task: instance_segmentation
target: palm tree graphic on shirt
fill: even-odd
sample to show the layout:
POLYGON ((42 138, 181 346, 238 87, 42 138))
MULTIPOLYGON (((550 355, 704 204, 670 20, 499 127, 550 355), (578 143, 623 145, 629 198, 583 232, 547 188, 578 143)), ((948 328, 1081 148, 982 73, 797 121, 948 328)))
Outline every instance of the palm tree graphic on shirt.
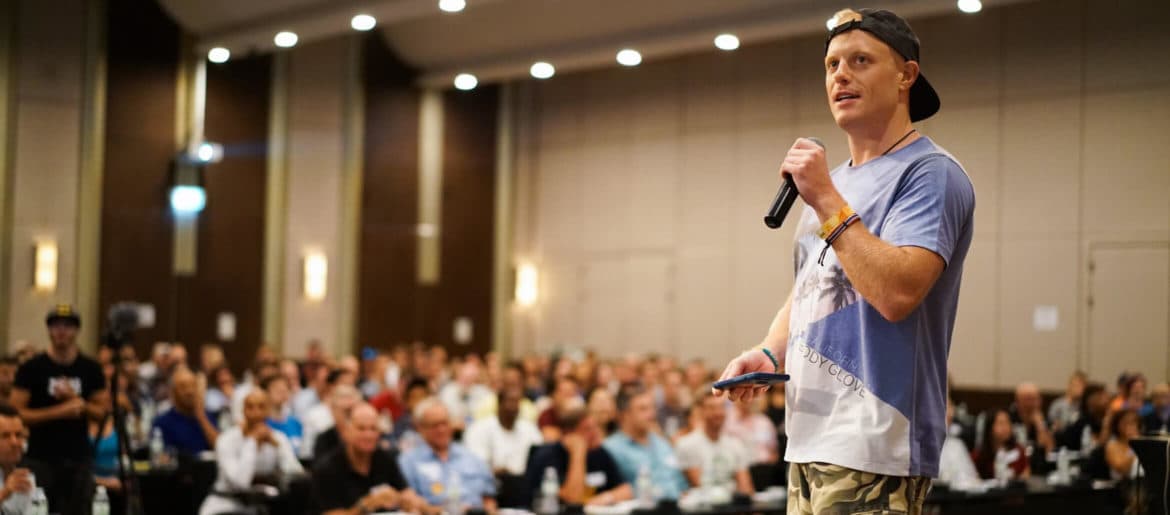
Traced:
POLYGON ((832 307, 832 311, 836 312, 857 301, 857 295, 844 271, 842 267, 836 266, 832 266, 829 274, 824 276, 821 281, 822 286, 818 300, 823 300, 827 297, 831 299, 832 307))

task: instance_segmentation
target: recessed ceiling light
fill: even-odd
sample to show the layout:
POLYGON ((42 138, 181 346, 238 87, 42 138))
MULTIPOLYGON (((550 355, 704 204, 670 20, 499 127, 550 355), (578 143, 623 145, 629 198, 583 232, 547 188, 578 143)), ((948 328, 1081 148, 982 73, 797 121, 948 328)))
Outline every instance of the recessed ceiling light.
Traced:
POLYGON ((739 48, 740 44, 739 38, 731 34, 720 34, 713 40, 716 47, 722 50, 729 51, 739 48))
POLYGON ((548 79, 555 75, 555 68, 550 63, 541 61, 533 64, 530 68, 530 73, 534 78, 541 79, 548 79))
POLYGON ((466 0, 439 0, 439 8, 446 12, 459 12, 463 10, 466 6, 466 0))
POLYGON ((982 4, 980 0, 958 0, 957 6, 962 12, 967 13, 976 13, 982 10, 982 4))
POLYGON ((226 63, 230 58, 231 54, 229 49, 222 47, 216 47, 209 50, 207 56, 208 60, 214 63, 226 63))
POLYGON ((274 43, 279 47, 286 48, 290 48, 296 45, 298 38, 296 33, 289 31, 281 31, 274 36, 274 43))
POLYGON ((467 73, 461 73, 454 78, 454 85, 458 90, 466 91, 474 89, 478 84, 478 80, 475 75, 467 73))
POLYGON ((631 49, 623 49, 617 53, 616 58, 618 63, 624 66, 636 66, 642 62, 642 56, 638 51, 631 49))
POLYGON ((376 24, 376 19, 372 16, 365 14, 357 14, 351 20, 351 26, 354 30, 363 31, 368 31, 374 28, 376 24))

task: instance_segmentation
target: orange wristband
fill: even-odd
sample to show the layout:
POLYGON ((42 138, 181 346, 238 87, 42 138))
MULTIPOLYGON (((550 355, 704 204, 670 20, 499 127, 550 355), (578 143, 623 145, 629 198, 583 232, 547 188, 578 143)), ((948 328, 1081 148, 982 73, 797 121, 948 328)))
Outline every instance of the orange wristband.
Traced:
POLYGON ((854 214, 854 211, 847 203, 838 213, 824 222, 817 234, 822 240, 826 239, 847 219, 854 214))

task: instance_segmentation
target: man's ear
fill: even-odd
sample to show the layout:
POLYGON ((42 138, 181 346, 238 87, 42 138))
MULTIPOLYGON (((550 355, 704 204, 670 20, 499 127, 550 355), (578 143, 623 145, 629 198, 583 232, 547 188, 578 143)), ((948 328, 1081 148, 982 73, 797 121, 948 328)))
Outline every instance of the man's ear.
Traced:
POLYGON ((917 61, 903 61, 902 70, 898 75, 899 79, 899 85, 900 89, 908 91, 918 77, 920 68, 917 61))

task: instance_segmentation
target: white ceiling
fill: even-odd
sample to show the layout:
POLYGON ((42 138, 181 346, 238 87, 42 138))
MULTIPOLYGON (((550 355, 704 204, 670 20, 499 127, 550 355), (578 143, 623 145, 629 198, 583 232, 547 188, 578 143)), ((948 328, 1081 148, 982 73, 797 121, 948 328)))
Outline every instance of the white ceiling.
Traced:
MULTIPOLYGON (((648 59, 710 49, 715 34, 732 31, 745 43, 823 31, 825 20, 839 9, 852 4, 847 0, 467 0, 467 9, 455 14, 439 11, 438 0, 158 0, 183 27, 198 36, 200 50, 223 45, 237 54, 273 51, 272 35, 281 30, 292 30, 299 34, 301 44, 350 32, 349 18, 358 12, 375 15, 385 37, 402 58, 423 71, 420 83, 447 86, 454 74, 465 71, 477 74, 481 82, 523 77, 534 60, 548 60, 561 72, 614 65, 614 55, 620 48, 636 48, 648 59)), ((911 18, 957 11, 953 0, 887 0, 876 3, 911 18)), ((987 7, 1028 0, 982 0, 987 7)))

